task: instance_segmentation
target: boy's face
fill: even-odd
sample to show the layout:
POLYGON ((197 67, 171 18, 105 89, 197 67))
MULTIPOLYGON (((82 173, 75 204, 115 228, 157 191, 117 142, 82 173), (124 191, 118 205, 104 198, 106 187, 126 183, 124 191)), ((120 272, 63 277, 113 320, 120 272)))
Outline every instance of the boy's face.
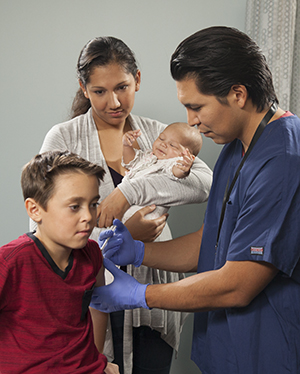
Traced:
POLYGON ((181 143, 181 138, 182 132, 175 129, 170 126, 164 130, 154 142, 152 148, 153 153, 159 160, 172 158, 181 156, 185 149, 185 148, 181 143))
POLYGON ((71 172, 57 176, 53 194, 47 204, 47 210, 40 208, 40 219, 36 235, 41 241, 47 250, 54 251, 61 251, 65 249, 79 249, 84 247, 96 223, 97 215, 97 204, 99 197, 99 187, 97 178, 94 176, 89 176, 80 172, 71 172))

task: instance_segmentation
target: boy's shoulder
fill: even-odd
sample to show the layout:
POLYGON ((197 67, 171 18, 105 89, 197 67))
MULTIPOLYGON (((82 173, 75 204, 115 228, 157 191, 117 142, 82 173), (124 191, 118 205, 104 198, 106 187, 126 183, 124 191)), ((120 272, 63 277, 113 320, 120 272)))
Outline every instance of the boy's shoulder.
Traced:
POLYGON ((97 264, 100 259, 102 262, 102 253, 97 242, 92 239, 88 239, 86 246, 79 252, 83 252, 84 251, 93 261, 97 260, 96 261, 97 264))
MULTIPOLYGON (((6 268, 11 270, 16 269, 16 266, 21 266, 31 264, 30 267, 35 263, 39 263, 40 260, 45 258, 45 252, 43 255, 43 248, 37 239, 35 239, 32 233, 28 233, 23 235, 16 239, 1 247, 0 248, 0 263, 6 268)), ((81 263, 87 257, 96 267, 98 272, 102 264, 102 254, 97 242, 93 240, 89 239, 85 247, 78 251, 73 252, 74 257, 81 263)))
POLYGON ((31 248, 34 243, 32 239, 26 234, 22 235, 16 239, 0 247, 0 254, 2 258, 3 259, 7 261, 14 258, 22 251, 22 252, 27 249, 31 248))

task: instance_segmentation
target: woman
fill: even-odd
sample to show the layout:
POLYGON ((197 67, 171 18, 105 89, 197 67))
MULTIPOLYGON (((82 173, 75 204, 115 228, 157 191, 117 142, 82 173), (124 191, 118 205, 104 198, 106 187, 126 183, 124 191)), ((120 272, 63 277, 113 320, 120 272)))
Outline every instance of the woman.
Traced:
MULTIPOLYGON (((53 149, 68 150, 102 166, 106 172, 100 189, 101 203, 99 209, 99 227, 110 226, 111 218, 122 216, 127 207, 134 203, 138 204, 139 195, 144 192, 137 183, 126 184, 121 190, 115 187, 121 182, 126 170, 121 166, 122 152, 122 136, 126 131, 140 129, 142 134, 133 146, 143 150, 151 147, 153 142, 166 126, 156 121, 130 114, 134 104, 135 94, 140 88, 141 74, 137 66, 133 52, 121 40, 111 37, 102 37, 91 40, 82 50, 78 59, 77 70, 80 87, 72 104, 72 120, 54 126, 45 137, 41 152, 53 149)), ((165 374, 169 373, 172 357, 173 349, 178 349, 180 333, 184 318, 182 314, 175 312, 137 309, 111 314, 111 329, 109 329, 104 353, 120 366, 120 373, 154 373, 165 374)), ((184 203, 200 203, 207 199, 211 183, 212 172, 203 162, 197 159, 189 176, 174 189, 174 197, 170 204, 174 204, 179 200, 184 203)), ((167 214, 151 221, 144 219, 145 215, 154 210, 155 206, 151 205, 144 208, 127 221, 126 225, 135 239, 147 241, 171 239, 171 234, 166 222, 167 214)), ((143 282, 148 283, 174 282, 184 275, 149 269, 145 267, 136 268, 128 265, 127 272, 143 282)), ((167 176, 160 176, 146 186, 156 192, 157 199, 148 204, 159 204, 161 195, 168 184, 167 176)), ((95 228, 92 235, 93 239, 97 240, 101 228, 95 228)))

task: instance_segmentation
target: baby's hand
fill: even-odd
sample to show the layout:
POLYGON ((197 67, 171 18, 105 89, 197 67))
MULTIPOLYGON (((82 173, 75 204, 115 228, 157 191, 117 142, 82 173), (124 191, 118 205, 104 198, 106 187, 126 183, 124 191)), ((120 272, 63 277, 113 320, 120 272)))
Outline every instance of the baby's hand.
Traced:
POLYGON ((126 132, 123 136, 122 140, 123 146, 125 146, 132 147, 134 142, 141 134, 141 130, 139 129, 135 130, 134 130, 126 132))
POLYGON ((176 164, 177 165, 174 165, 172 170, 174 175, 179 178, 183 178, 189 175, 189 173, 195 159, 195 156, 191 154, 189 150, 188 149, 184 149, 186 150, 181 154, 181 157, 183 157, 183 160, 178 160, 176 164))
POLYGON ((195 159, 195 156, 191 154, 189 150, 187 148, 185 153, 182 153, 183 160, 177 162, 177 166, 181 168, 181 170, 188 172, 192 166, 195 159))

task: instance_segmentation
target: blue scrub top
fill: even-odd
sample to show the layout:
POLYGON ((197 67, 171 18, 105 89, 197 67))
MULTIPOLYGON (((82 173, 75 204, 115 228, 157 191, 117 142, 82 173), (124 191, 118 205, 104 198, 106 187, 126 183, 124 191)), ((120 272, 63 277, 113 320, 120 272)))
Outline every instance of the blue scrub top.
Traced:
POLYGON ((213 183, 207 207, 198 267, 198 272, 221 268, 228 261, 264 261, 272 264, 280 271, 275 278, 246 308, 231 308, 205 313, 196 313, 195 317, 192 358, 204 374, 277 374, 300 374, 300 180, 300 120, 296 115, 281 118, 268 124, 245 163, 230 196, 226 209, 217 250, 215 250, 219 221, 225 189, 229 179, 230 183, 242 158, 242 146, 240 141, 236 140, 224 147, 215 166, 213 183))

